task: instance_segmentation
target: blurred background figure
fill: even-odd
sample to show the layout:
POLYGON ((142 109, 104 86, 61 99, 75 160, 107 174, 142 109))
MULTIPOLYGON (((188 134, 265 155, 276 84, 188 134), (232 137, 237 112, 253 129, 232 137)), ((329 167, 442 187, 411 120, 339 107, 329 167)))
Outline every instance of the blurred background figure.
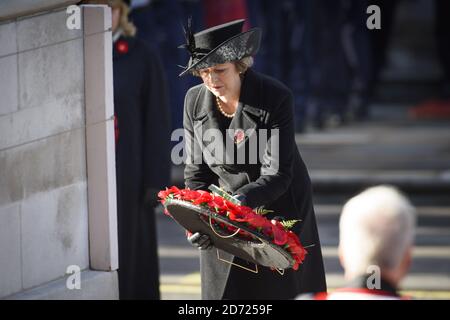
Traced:
MULTIPOLYGON (((394 70, 392 63, 403 65, 405 58, 410 59, 411 66, 416 63, 413 50, 416 44, 409 40, 397 41, 404 38, 406 25, 415 21, 405 21, 405 16, 425 6, 423 1, 399 0, 340 0, 331 2, 322 0, 281 0, 276 2, 269 0, 134 0, 130 18, 138 28, 137 36, 153 47, 156 53, 161 57, 170 86, 170 108, 172 112, 172 127, 182 128, 182 109, 184 94, 188 88, 198 83, 196 79, 182 79, 176 78, 186 57, 182 50, 177 50, 171 39, 182 41, 179 31, 190 16, 196 30, 241 18, 246 20, 244 31, 257 24, 264 30, 260 55, 255 61, 254 69, 277 78, 288 79, 287 84, 295 95, 295 116, 296 132, 301 133, 310 130, 319 130, 371 119, 371 106, 386 98, 385 94, 397 89, 398 81, 413 82, 413 79, 403 79, 404 73, 386 76, 385 68, 394 70), (369 15, 366 10, 371 4, 380 7, 381 29, 368 30, 366 23, 369 15), (402 57, 403 61, 397 62, 400 50, 411 50, 407 57, 402 57), (394 41, 398 46, 394 48, 389 44, 394 41)), ((450 51, 447 39, 450 32, 450 26, 445 18, 450 6, 446 0, 434 0, 434 19, 437 56, 442 66, 442 78, 435 96, 427 99, 410 98, 411 107, 410 117, 440 117, 447 115, 450 93, 450 51)), ((419 89, 417 95, 425 93, 419 89)))
POLYGON ((91 4, 106 4, 112 7, 113 57, 114 104, 116 131, 116 172, 119 250, 119 299, 159 299, 159 268, 157 250, 157 238, 154 212, 154 208, 157 204, 157 192, 170 183, 170 117, 165 73, 157 54, 142 41, 134 37, 136 30, 135 26, 128 21, 129 0, 91 0, 84 2, 91 4))
POLYGON ((209 28, 214 26, 235 20, 242 19, 246 20, 243 30, 246 31, 250 28, 249 24, 247 21, 248 17, 247 2, 246 0, 229 0, 225 1, 209 0, 202 0, 204 8, 204 15, 205 27, 209 28))
POLYGON ((307 47, 310 34, 308 31, 309 23, 310 2, 306 0, 283 0, 275 2, 267 0, 248 0, 247 2, 249 17, 251 24, 261 26, 264 31, 262 44, 259 55, 255 60, 255 69, 273 77, 286 79, 286 85, 288 85, 294 94, 294 111, 296 132, 304 132, 306 124, 306 106, 309 90, 309 66, 310 62, 309 51, 307 47))
POLYGON ((450 22, 448 18, 450 14, 450 2, 445 0, 436 0, 434 3, 434 15, 435 19, 434 23, 435 41, 437 50, 437 54, 442 71, 442 76, 439 82, 439 88, 437 93, 437 97, 427 100, 410 110, 410 115, 414 118, 430 118, 439 119, 443 118, 450 119, 450 36, 450 22))
POLYGON ((395 299, 400 297, 397 290, 401 281, 407 273, 411 263, 415 224, 415 209, 406 197, 393 187, 385 186, 379 186, 370 188, 349 200, 344 206, 340 220, 339 258, 345 271, 345 277, 349 284, 346 288, 337 290, 329 295, 327 299, 395 299))
POLYGON ((186 91, 192 86, 198 83, 198 79, 179 78, 178 75, 182 69, 181 65, 185 63, 186 59, 186 53, 182 50, 178 49, 174 43, 182 43, 184 40, 181 30, 183 25, 187 21, 188 17, 192 17, 193 27, 198 28, 203 28, 203 8, 201 0, 132 0, 133 9, 129 17, 137 28, 137 32, 136 36, 152 48, 154 53, 160 57, 163 65, 164 73, 170 83, 169 92, 169 101, 171 113, 171 122, 173 128, 182 128, 182 107, 184 103, 184 96, 186 91))
POLYGON ((370 56, 372 63, 372 68, 371 77, 369 83, 369 95, 372 99, 374 97, 376 87, 380 79, 380 75, 383 68, 387 64, 389 44, 391 40, 395 17, 399 0, 372 0, 369 4, 378 6, 380 9, 381 15, 380 19, 381 29, 374 29, 369 32, 370 49, 372 54, 370 56))
POLYGON ((310 34, 305 50, 310 50, 309 58, 310 66, 309 72, 310 90, 310 98, 308 102, 308 113, 314 127, 320 129, 325 127, 330 122, 334 125, 347 123, 351 118, 365 119, 368 115, 368 88, 371 77, 371 54, 368 29, 366 25, 368 1, 341 0, 332 2, 320 0, 309 2, 310 7, 308 13, 310 17, 308 21, 310 34))

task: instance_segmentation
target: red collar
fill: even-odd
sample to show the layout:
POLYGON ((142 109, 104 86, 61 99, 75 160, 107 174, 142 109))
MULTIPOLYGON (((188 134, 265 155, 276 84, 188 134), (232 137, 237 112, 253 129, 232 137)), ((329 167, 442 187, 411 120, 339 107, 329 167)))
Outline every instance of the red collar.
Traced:
MULTIPOLYGON (((375 289, 359 288, 341 288, 333 291, 333 293, 353 293, 360 294, 375 295, 379 296, 396 297, 403 300, 408 300, 411 298, 407 297, 403 297, 399 296, 394 293, 387 291, 375 289)), ((326 292, 319 292, 321 293, 317 293, 314 297, 315 300, 327 300, 330 294, 326 292)))

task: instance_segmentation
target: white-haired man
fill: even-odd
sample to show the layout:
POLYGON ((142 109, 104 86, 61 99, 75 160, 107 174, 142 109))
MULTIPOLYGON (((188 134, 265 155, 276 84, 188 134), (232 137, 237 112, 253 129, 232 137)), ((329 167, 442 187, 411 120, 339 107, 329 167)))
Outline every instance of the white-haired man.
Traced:
POLYGON ((392 186, 376 186, 368 189, 349 200, 345 205, 342 211, 339 228, 340 228, 339 255, 340 261, 345 271, 345 278, 348 284, 345 288, 335 290, 331 293, 321 293, 314 296, 315 299, 359 300, 364 299, 400 299, 397 289, 400 282, 407 272, 411 263, 415 224, 415 209, 408 199, 392 186))

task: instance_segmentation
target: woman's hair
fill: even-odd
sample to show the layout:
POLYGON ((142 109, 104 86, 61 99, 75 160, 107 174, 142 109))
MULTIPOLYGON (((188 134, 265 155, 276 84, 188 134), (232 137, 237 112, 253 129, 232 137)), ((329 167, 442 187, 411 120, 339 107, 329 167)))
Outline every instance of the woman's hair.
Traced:
POLYGON ((129 21, 128 16, 130 9, 128 5, 124 1, 120 0, 84 0, 81 4, 98 4, 107 5, 113 8, 121 8, 121 13, 119 22, 119 26, 123 31, 124 36, 134 36, 136 33, 136 28, 133 23, 129 21))
MULTIPOLYGON (((237 72, 240 73, 245 73, 249 67, 250 68, 253 64, 254 62, 253 57, 245 57, 239 60, 233 61, 230 61, 235 64, 237 72)), ((200 70, 196 70, 195 68, 190 71, 192 75, 200 77, 200 70)))

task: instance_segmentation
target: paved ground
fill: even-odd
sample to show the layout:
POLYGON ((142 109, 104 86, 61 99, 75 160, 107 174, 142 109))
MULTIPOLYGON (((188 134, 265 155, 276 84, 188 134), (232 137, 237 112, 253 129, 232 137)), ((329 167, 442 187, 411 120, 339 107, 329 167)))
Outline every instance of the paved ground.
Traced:
MULTIPOLYGON (((402 284, 402 289, 417 298, 450 299, 450 122, 440 121, 413 121, 408 119, 405 107, 384 105, 375 108, 374 120, 369 123, 351 125, 319 132, 310 132, 296 137, 300 151, 310 171, 316 193, 315 198, 315 205, 323 250, 328 286, 332 289, 343 285, 342 269, 339 264, 337 254, 339 213, 343 203, 350 196, 366 186, 381 183, 390 183, 401 187, 418 207, 418 226, 411 272, 402 284)), ((177 224, 161 214, 158 214, 158 230, 161 273, 161 290, 163 299, 198 299, 200 295, 200 286, 198 252, 187 244, 182 231, 177 224)), ((180 167, 174 170, 174 184, 182 178, 180 167)))

